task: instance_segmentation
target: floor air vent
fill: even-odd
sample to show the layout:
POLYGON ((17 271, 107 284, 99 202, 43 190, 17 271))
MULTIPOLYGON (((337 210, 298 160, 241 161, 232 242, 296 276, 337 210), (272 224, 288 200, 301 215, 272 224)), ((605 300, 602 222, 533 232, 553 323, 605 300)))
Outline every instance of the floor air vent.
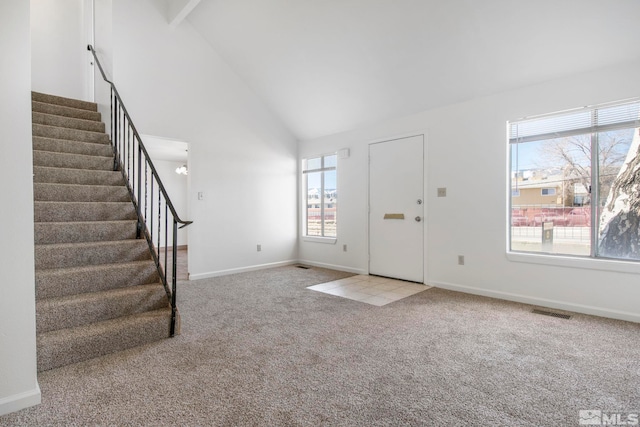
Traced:
POLYGON ((310 267, 302 265, 298 265, 295 267, 302 269, 310 269, 310 267))
POLYGON ((534 309, 533 308, 532 313, 537 314, 566 319, 570 319, 572 315, 570 315, 559 313, 544 310, 534 309))

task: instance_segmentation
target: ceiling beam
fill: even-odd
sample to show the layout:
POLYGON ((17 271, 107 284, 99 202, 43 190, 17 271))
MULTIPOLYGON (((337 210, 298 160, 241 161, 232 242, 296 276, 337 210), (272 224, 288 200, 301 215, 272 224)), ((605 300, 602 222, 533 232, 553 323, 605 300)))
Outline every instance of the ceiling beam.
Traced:
POLYGON ((167 16, 169 24, 172 29, 177 27, 189 14, 200 2, 202 0, 169 0, 167 6, 167 16))

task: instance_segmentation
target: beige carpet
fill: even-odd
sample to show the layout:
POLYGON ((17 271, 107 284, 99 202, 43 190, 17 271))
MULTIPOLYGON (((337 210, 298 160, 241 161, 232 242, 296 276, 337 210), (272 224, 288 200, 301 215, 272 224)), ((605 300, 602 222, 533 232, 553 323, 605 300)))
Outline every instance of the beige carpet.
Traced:
POLYGON ((407 426, 578 426, 578 410, 640 411, 640 325, 581 315, 566 320, 530 313, 530 306, 489 299, 434 288, 381 307, 309 290, 305 287, 337 279, 348 274, 313 268, 309 270, 284 267, 180 284, 179 302, 182 318, 182 336, 42 373, 39 378, 43 401, 42 405, 0 418, 0 426, 136 425, 241 426, 407 426))

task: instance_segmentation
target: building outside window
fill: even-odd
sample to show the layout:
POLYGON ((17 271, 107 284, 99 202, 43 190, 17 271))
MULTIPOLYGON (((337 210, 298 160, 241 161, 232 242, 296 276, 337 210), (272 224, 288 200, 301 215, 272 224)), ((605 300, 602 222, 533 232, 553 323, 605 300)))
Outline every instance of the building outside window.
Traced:
POLYGON ((510 188, 509 194, 510 216, 510 251, 632 260, 640 260, 640 100, 632 100, 509 122, 510 188))
POLYGON ((304 159, 302 164, 303 186, 305 190, 304 211, 304 236, 317 237, 337 238, 337 232, 337 157, 335 153, 327 155, 304 159))

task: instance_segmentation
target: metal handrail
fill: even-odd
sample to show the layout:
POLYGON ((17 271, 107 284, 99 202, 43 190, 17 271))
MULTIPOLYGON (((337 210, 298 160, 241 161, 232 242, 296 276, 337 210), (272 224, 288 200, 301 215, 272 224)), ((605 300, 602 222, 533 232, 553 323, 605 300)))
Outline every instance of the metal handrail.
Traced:
POLYGON ((172 312, 170 335, 174 337, 177 317, 176 295, 177 289, 177 230, 185 227, 193 222, 180 219, 175 209, 136 128, 131 119, 113 82, 108 79, 92 45, 88 45, 87 49, 91 52, 105 82, 109 84, 111 91, 111 102, 110 106, 111 120, 111 140, 114 150, 114 170, 120 170, 125 178, 126 184, 136 209, 137 217, 137 238, 145 237, 147 241, 164 287, 171 302, 172 312), (170 287, 166 276, 168 229, 168 211, 172 215, 172 274, 170 287), (161 261, 160 249, 164 235, 164 269, 161 261), (157 194, 157 221, 155 221, 154 205, 157 194), (164 200, 164 215, 161 213, 164 200), (144 201, 143 198, 143 178, 144 180, 144 201), (162 221, 164 217, 164 231, 162 227, 162 221), (150 203, 146 203, 149 195, 150 203))

